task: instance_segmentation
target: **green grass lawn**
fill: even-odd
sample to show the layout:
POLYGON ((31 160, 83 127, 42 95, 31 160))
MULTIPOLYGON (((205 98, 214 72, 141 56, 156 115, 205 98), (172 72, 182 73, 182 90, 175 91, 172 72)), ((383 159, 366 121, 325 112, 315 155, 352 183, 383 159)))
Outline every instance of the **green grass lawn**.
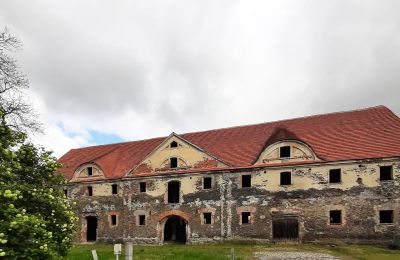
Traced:
MULTIPOLYGON (((134 259, 172 259, 176 260, 185 259, 197 259, 201 260, 224 259, 229 259, 231 247, 235 249, 235 259, 254 259, 253 252, 272 251, 308 251, 331 254, 339 257, 345 260, 349 259, 384 260, 400 260, 400 251, 390 250, 384 247, 367 245, 345 245, 333 247, 308 244, 282 244, 278 245, 266 244, 246 244, 224 243, 222 244, 183 245, 168 245, 158 246, 142 245, 144 246, 134 245, 134 259)), ((110 260, 115 259, 113 252, 113 245, 107 244, 92 244, 88 245, 74 245, 66 259, 79 260, 92 259, 91 254, 91 249, 96 249, 99 260, 110 260)), ((119 259, 124 259, 122 255, 119 259)))

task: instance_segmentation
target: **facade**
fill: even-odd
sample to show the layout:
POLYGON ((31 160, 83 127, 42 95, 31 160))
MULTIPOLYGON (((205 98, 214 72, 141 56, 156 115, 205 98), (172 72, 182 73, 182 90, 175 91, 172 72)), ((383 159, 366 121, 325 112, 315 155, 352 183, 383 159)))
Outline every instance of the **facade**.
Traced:
POLYGON ((76 202, 80 228, 75 242, 101 241, 106 242, 131 241, 135 243, 160 244, 170 242, 197 243, 236 240, 249 240, 269 242, 309 242, 332 243, 338 242, 389 243, 399 231, 400 192, 400 119, 385 107, 379 106, 361 110, 328 114, 260 124, 220 129, 179 135, 174 133, 167 137, 76 149, 71 150, 58 160, 64 165, 60 171, 69 181, 66 190, 67 197, 76 202))

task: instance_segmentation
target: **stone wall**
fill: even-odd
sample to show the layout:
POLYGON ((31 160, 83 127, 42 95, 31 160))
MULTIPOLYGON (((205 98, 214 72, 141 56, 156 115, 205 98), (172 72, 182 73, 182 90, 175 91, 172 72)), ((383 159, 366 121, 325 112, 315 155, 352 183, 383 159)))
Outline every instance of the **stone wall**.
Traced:
POLYGON ((80 227, 76 242, 86 242, 86 216, 94 216, 98 217, 98 240, 108 242, 128 240, 138 243, 163 243, 163 226, 167 218, 172 215, 181 216, 187 223, 187 243, 196 243, 229 240, 242 240, 273 241, 272 230, 273 215, 277 213, 290 214, 297 217, 299 222, 299 242, 319 242, 323 243, 348 242, 362 242, 385 243, 391 240, 396 232, 400 232, 398 223, 400 192, 400 164, 398 160, 365 160, 365 161, 316 164, 297 166, 258 168, 243 170, 210 172, 208 173, 178 174, 144 177, 133 177, 110 181, 102 181, 69 184, 68 193, 71 199, 77 201, 77 212, 80 217, 80 227), (180 204, 167 204, 167 193, 168 181, 177 180, 181 183, 180 204), (393 180, 379 181, 379 166, 393 165, 393 180), (394 210, 393 224, 379 224, 379 210, 394 210), (333 184, 328 183, 329 169, 342 168, 342 183, 333 184), (330 210, 342 210, 342 223, 333 225, 329 223, 329 214, 330 210), (292 175, 292 185, 280 185, 280 173, 284 171, 289 171, 292 175), (242 174, 251 174, 252 186, 245 188, 241 187, 241 178, 242 174), (213 182, 212 189, 203 190, 203 177, 212 177, 213 182), (251 212, 250 224, 241 224, 241 212, 251 212), (212 212, 212 224, 204 224, 203 212, 212 212), (146 182, 147 192, 139 192, 139 182, 146 182), (138 225, 139 215, 146 215, 146 223, 142 226, 138 225), (118 184, 118 194, 111 195, 111 184, 118 184), (86 192, 88 184, 93 187, 93 196, 89 197, 86 192), (111 215, 117 215, 117 225, 111 225, 111 215))

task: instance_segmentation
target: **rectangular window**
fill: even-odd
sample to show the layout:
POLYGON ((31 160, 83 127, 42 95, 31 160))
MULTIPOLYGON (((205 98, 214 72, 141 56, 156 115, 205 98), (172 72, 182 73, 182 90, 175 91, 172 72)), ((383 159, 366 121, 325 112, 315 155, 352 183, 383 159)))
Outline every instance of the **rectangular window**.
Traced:
POLYGON ((330 224, 341 224, 342 222, 341 210, 334 210, 330 211, 330 224))
POLYGON ((341 169, 330 169, 329 172, 329 183, 340 183, 341 181, 341 169))
POLYGON ((171 159, 170 157, 170 168, 177 168, 178 166, 178 161, 176 157, 172 157, 171 159))
POLYGON ((242 175, 242 187, 251 187, 251 175, 242 175))
POLYGON ((203 213, 203 216, 204 224, 211 224, 211 221, 212 213, 208 212, 207 213, 203 213))
POLYGON ((280 158, 290 158, 291 156, 291 151, 290 146, 283 146, 281 147, 280 148, 280 158))
POLYGON ((93 196, 93 187, 92 186, 88 186, 87 188, 88 194, 88 196, 93 196))
POLYGON ((112 194, 118 194, 118 185, 117 184, 113 184, 112 187, 112 194))
POLYGON ((88 176, 92 176, 93 174, 93 168, 91 167, 87 167, 87 170, 88 176))
POLYGON ((139 215, 139 224, 140 226, 144 226, 146 223, 146 216, 144 215, 139 215))
POLYGON ((116 226, 117 224, 117 215, 111 215, 111 224, 112 226, 116 226))
POLYGON ((393 210, 381 210, 380 212, 379 210, 379 215, 380 223, 394 223, 393 218, 393 210))
POLYGON ((392 173, 393 167, 391 166, 380 166, 380 181, 391 180, 393 179, 393 175, 392 173))
POLYGON ((280 185, 289 185, 293 184, 291 182, 291 173, 289 172, 281 172, 280 175, 280 185))
POLYGON ((67 198, 68 196, 68 189, 64 189, 64 193, 67 198))
POLYGON ((242 212, 241 215, 242 224, 250 224, 251 222, 251 213, 249 212, 242 212))
POLYGON ((203 189, 211 189, 212 185, 212 178, 210 177, 204 177, 203 180, 203 189))
POLYGON ((140 192, 146 192, 146 182, 141 182, 139 183, 140 187, 140 192))

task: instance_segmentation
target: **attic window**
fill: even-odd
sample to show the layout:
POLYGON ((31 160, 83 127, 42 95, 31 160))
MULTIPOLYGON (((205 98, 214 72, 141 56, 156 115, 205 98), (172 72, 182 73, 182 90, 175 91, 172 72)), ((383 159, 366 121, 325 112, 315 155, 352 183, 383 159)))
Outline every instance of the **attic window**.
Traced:
POLYGON ((341 169, 330 169, 329 174, 329 183, 340 183, 341 181, 341 169))
POLYGON ((290 146, 283 146, 281 147, 280 148, 280 158, 290 158, 291 156, 291 150, 290 146))
POLYGON ((251 187, 251 175, 242 175, 242 183, 241 181, 242 187, 251 187))
POLYGON ((87 172, 88 176, 92 176, 93 174, 93 167, 87 167, 87 172))
POLYGON ((170 168, 177 168, 178 166, 178 159, 175 157, 171 157, 170 160, 170 168))
POLYGON ((118 194, 118 185, 116 184, 112 184, 112 194, 118 194))
POLYGON ((393 180, 392 167, 393 166, 380 166, 380 181, 391 180, 393 180))
POLYGON ((176 141, 172 141, 170 144, 170 148, 177 148, 178 147, 178 143, 176 141))

